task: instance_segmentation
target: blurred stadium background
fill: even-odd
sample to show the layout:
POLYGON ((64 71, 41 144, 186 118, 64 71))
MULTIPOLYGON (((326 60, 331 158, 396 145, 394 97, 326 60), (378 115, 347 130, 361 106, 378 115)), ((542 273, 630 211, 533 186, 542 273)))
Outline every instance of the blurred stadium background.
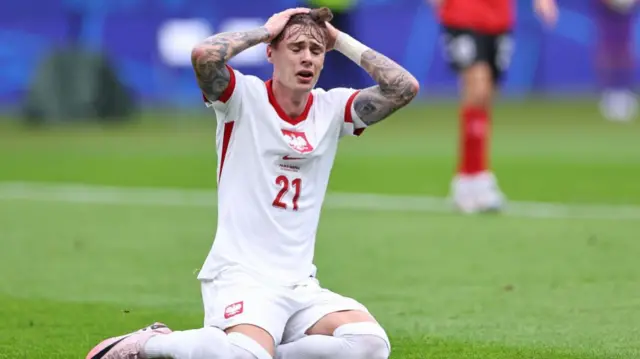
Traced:
MULTIPOLYGON (((392 358, 576 358, 639 358, 640 284, 640 144, 638 123, 608 121, 601 115, 595 56, 597 29, 590 0, 560 0, 561 16, 557 29, 543 29, 531 11, 530 0, 519 0, 514 59, 495 113, 492 164, 511 205, 499 216, 460 216, 451 211, 445 199, 456 162, 457 132, 456 81, 444 63, 436 18, 422 0, 360 0, 349 15, 349 33, 407 67, 421 82, 421 95, 414 105, 356 139, 347 139, 340 147, 318 236, 317 260, 323 285, 363 301, 388 329, 395 346, 392 358)), ((293 0, 23 0, 3 3, 0 18, 0 358, 80 358, 98 339, 161 320, 178 329, 201 326, 201 302, 195 272, 209 249, 215 229, 215 117, 204 108, 190 66, 189 51, 196 42, 213 33, 259 26, 273 13, 298 4, 293 0)), ((233 58, 234 67, 265 79, 271 75, 261 46, 233 58)), ((347 65, 346 69, 325 68, 323 81, 359 87, 371 84, 365 73, 347 65)), ((640 16, 633 19, 632 49, 640 57, 640 16)))

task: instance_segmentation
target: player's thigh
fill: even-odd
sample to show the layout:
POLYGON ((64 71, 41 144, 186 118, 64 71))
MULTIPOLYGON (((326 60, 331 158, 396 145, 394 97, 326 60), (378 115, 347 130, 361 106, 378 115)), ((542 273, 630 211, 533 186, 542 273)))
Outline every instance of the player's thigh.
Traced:
POLYGON ((488 44, 488 57, 494 83, 498 84, 510 68, 515 48, 512 34, 510 32, 494 35, 484 35, 488 44))
POLYGON ((216 327, 228 332, 238 332, 248 336, 257 342, 273 355, 275 347, 281 342, 285 326, 293 311, 288 300, 277 291, 268 286, 261 283, 246 273, 236 271, 223 273, 211 281, 202 281, 202 291, 205 316, 204 325, 216 327))
POLYGON ((312 284, 313 291, 305 297, 305 306, 291 317, 286 325, 283 340, 285 343, 297 340, 307 335, 333 335, 333 332, 339 327, 346 324, 364 322, 377 322, 364 305, 352 298, 346 297, 333 292, 327 289, 321 288, 319 284, 312 284))
POLYGON ((445 49, 445 56, 449 65, 459 76, 461 84, 462 101, 464 105, 473 106, 487 106, 492 100, 496 76, 493 70, 493 43, 490 38, 471 29, 447 27, 443 27, 443 41, 445 49))
POLYGON ((444 57, 449 66, 457 73, 461 75, 467 70, 479 63, 489 61, 489 53, 488 44, 484 39, 483 35, 471 29, 455 27, 445 26, 442 29, 442 43, 444 47, 444 57))

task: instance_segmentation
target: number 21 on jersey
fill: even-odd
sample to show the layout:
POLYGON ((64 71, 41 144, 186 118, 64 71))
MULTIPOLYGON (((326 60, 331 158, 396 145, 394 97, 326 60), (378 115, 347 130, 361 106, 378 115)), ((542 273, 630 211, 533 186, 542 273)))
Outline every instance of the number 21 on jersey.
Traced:
POLYGON ((301 178, 296 178, 290 181, 289 178, 283 175, 279 175, 275 180, 276 185, 280 187, 280 189, 274 200, 272 204, 275 207, 284 209, 288 209, 290 208, 297 212, 298 209, 298 201, 300 196, 301 190, 302 182, 301 178), (289 191, 293 191, 293 197, 291 203, 287 203, 284 198, 289 191))

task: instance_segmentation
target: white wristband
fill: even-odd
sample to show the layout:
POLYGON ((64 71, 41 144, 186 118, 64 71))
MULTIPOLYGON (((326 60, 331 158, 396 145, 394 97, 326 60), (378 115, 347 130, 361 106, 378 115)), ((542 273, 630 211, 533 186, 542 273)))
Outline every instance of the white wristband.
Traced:
POLYGON ((336 39, 334 48, 346 56, 353 61, 359 66, 361 65, 361 60, 362 54, 366 51, 370 48, 361 43, 349 35, 343 32, 340 32, 336 39))

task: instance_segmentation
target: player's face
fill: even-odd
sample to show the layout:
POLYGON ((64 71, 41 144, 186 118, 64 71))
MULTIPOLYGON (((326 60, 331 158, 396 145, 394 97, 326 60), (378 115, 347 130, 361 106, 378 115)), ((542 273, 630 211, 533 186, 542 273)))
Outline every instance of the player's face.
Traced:
POLYGON ((324 64, 325 54, 326 50, 323 37, 318 36, 319 32, 294 27, 286 31, 290 31, 276 47, 271 49, 269 56, 274 66, 274 78, 293 90, 303 90, 310 91, 316 84, 324 64))

